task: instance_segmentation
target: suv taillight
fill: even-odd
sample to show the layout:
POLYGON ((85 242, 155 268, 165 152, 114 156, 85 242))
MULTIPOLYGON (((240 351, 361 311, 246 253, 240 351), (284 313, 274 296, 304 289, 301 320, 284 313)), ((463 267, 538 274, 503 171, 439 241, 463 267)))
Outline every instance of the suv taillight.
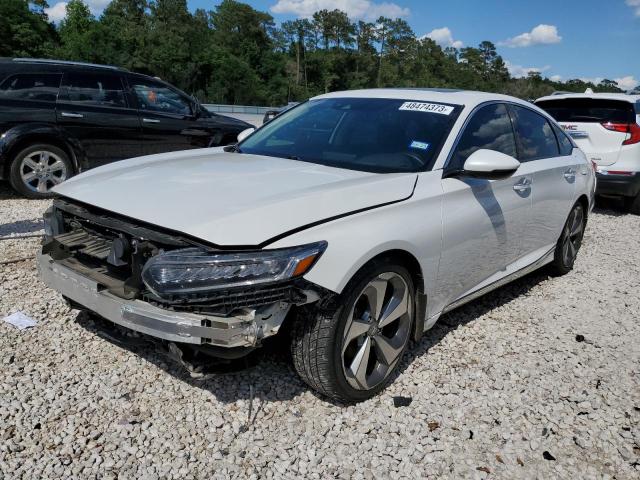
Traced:
POLYGON ((605 129, 622 133, 626 133, 630 134, 630 138, 624 141, 622 145, 629 145, 633 144, 640 143, 640 125, 633 123, 625 124, 627 123, 618 123, 606 122, 601 124, 605 129))

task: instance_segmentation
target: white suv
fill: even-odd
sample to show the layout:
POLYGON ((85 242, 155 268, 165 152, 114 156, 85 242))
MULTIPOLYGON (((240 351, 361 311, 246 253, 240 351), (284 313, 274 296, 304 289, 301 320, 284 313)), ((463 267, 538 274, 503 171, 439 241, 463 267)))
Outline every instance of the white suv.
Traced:
POLYGON ((640 95, 611 94, 607 93, 586 93, 584 94, 568 94, 554 95, 538 99, 535 104, 545 110, 572 136, 578 146, 590 160, 597 164, 597 195, 623 197, 627 207, 632 213, 640 214, 640 95))
POLYGON ((409 89, 382 89, 331 93, 316 97, 283 113, 230 148, 176 152, 127 160, 88 171, 57 186, 54 207, 45 214, 46 237, 38 260, 42 278, 79 308, 88 309, 115 323, 187 348, 227 358, 244 355, 281 331, 290 333, 293 362, 299 374, 311 387, 334 398, 353 402, 371 397, 392 379, 410 339, 418 339, 443 313, 548 263, 559 275, 572 269, 593 201, 595 174, 589 161, 546 113, 529 103, 511 97, 474 92, 409 89))

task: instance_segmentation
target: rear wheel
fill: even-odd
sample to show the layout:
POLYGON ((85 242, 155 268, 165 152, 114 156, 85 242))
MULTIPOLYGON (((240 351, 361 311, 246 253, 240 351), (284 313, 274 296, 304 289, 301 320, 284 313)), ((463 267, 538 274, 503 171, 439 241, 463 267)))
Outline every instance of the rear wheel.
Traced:
POLYGON ((586 217, 583 205, 579 203, 574 206, 569 215, 556 246, 552 268, 557 275, 563 275, 572 270, 578 252, 581 246, 586 224, 586 217))
POLYGON ((303 308, 294 327, 292 343, 292 353, 294 366, 304 381, 319 392, 340 401, 355 402, 366 400, 381 391, 392 378, 409 341, 414 312, 414 286, 408 271, 402 266, 386 262, 375 262, 361 271, 340 296, 338 304, 328 308, 310 306, 303 308))
POLYGON ((58 147, 46 144, 36 144, 22 150, 16 155, 11 165, 9 178, 12 186, 16 191, 29 198, 47 198, 52 197, 51 188, 69 178, 72 174, 72 165, 66 153, 58 147))

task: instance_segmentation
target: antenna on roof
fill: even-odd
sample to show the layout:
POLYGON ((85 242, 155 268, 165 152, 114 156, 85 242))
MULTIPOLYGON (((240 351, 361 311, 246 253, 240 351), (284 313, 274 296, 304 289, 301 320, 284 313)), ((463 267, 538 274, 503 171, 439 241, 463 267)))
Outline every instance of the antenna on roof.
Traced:
POLYGON ((587 94, 594 94, 594 92, 591 88, 587 88, 584 93, 587 94))

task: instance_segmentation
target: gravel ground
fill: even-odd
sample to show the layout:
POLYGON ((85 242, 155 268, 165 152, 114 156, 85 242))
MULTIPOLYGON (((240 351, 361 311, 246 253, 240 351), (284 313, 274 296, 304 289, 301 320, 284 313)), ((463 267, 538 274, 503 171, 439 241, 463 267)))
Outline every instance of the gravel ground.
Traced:
MULTIPOLYGON (((404 357, 400 376, 382 395, 356 406, 337 405, 315 395, 296 376, 283 355, 268 355, 252 368, 231 374, 194 379, 159 350, 145 344, 126 347, 100 336, 97 322, 65 307, 60 296, 38 281, 33 259, 0 266, 0 317, 21 309, 38 320, 37 327, 22 332, 0 321, 0 478, 291 478, 304 476, 310 478, 640 478, 640 326, 637 321, 640 310, 640 218, 600 209, 592 215, 575 270, 563 278, 550 278, 543 272, 536 273, 445 316, 436 327, 404 357), (408 406, 393 406, 397 395, 413 399, 408 406)), ((40 228, 39 218, 49 202, 18 199, 0 184, 0 236, 31 234, 40 228)), ((31 258, 38 248, 38 239, 0 241, 0 262, 27 256, 31 258)))

